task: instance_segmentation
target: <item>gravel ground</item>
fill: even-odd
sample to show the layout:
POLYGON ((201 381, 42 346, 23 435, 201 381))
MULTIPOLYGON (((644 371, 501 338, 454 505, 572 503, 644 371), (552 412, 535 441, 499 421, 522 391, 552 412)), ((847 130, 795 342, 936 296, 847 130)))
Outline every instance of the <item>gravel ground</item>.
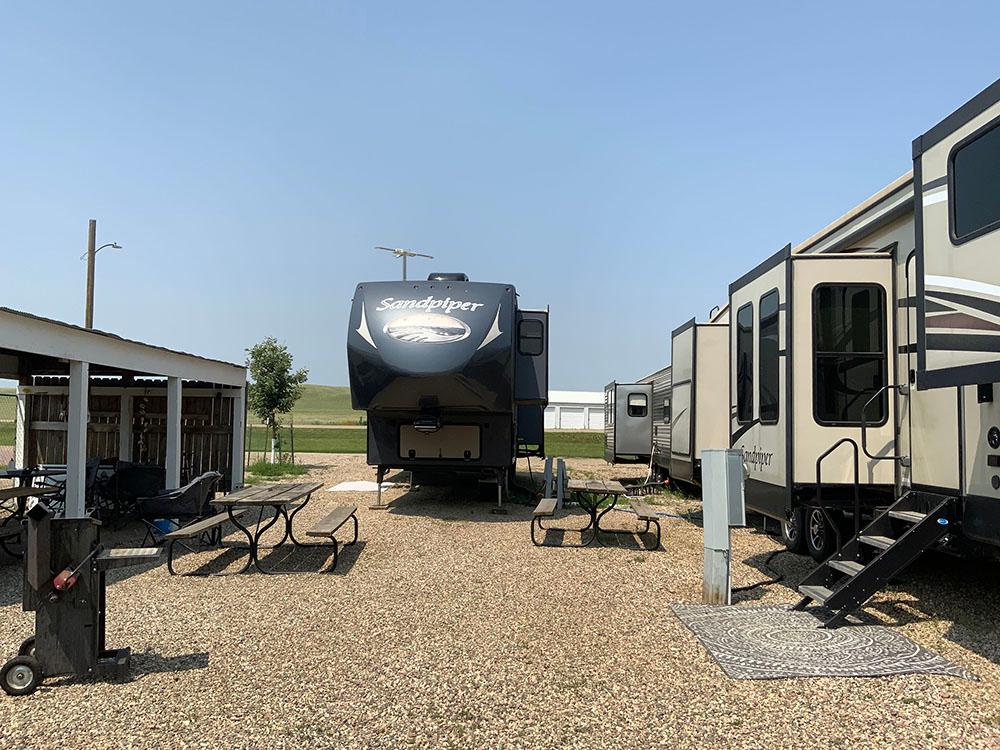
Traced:
MULTIPOLYGON (((14 700, 0 694, 0 737, 3 747, 40 748, 401 748, 801 748, 1000 748, 1000 573, 997 566, 928 558, 868 610, 928 648, 970 668, 980 679, 976 683, 938 676, 903 676, 890 678, 734 681, 727 678, 668 609, 669 603, 700 601, 701 529, 685 519, 664 522, 665 551, 645 552, 626 536, 616 548, 535 549, 528 538, 529 506, 514 505, 506 517, 489 514, 490 505, 426 487, 410 494, 397 489, 390 511, 369 511, 367 494, 320 493, 302 515, 307 520, 342 502, 358 503, 362 542, 346 551, 336 574, 249 575, 214 579, 169 577, 164 566, 119 572, 109 590, 108 645, 134 648, 132 678, 117 684, 75 680, 50 681, 33 696, 14 700)), ((20 575, 15 565, 0 567, 0 635, 8 653, 31 631, 31 616, 20 609, 20 575)), ((734 579, 737 586, 769 577, 761 562, 778 544, 756 529, 734 532, 734 579)), ((361 456, 306 456, 312 476, 327 483, 372 477, 361 456)), ((594 460, 569 460, 570 475, 600 477, 642 474, 594 460)), ((794 602, 796 595, 780 583, 742 596, 747 600, 794 602)), ((809 568, 805 562, 785 553, 772 566, 794 581, 809 568)), ((323 561, 314 551, 284 560, 284 570, 315 570, 323 561)), ((697 509, 689 499, 670 497, 663 502, 677 511, 697 509)), ((120 545, 136 539, 135 529, 117 535, 120 545)))

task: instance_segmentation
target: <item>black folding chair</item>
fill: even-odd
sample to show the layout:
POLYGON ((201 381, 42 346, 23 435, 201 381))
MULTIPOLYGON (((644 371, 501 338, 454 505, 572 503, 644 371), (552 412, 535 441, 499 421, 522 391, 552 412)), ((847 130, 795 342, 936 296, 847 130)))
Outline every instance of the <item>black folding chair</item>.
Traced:
POLYGON ((152 496, 137 499, 136 504, 138 518, 146 525, 146 533, 141 543, 143 546, 149 538, 156 544, 160 543, 164 532, 154 524, 158 520, 167 520, 177 529, 186 523, 202 518, 211 512, 209 503, 222 476, 220 472, 210 471, 201 475, 182 487, 171 490, 164 490, 152 496))

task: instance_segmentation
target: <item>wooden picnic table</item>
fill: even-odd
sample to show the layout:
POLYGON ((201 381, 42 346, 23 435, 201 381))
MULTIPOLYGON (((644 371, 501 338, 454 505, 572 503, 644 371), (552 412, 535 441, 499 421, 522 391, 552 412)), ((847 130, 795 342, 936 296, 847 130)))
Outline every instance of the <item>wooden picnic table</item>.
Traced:
POLYGON ((254 565, 263 573, 272 573, 261 562, 259 554, 261 537, 281 518, 284 522, 284 533, 280 541, 268 548, 279 547, 289 541, 296 547, 326 547, 331 545, 327 543, 313 543, 301 542, 295 538, 293 530, 294 517, 307 505, 313 492, 322 488, 323 483, 309 482, 290 484, 274 484, 249 487, 212 499, 209 504, 226 510, 230 521, 247 537, 249 544, 249 558, 242 572, 254 565), (245 510, 259 509, 254 533, 239 520, 248 516, 245 510), (274 515, 262 525, 265 508, 272 508, 274 515))
POLYGON ((566 484, 566 490, 589 515, 589 523, 581 529, 573 529, 543 526, 543 520, 554 516, 556 508, 556 500, 550 499, 541 501, 533 514, 532 525, 532 541, 538 546, 553 546, 535 540, 534 531, 535 527, 544 531, 578 531, 581 535, 581 542, 577 544, 560 544, 556 546, 588 546, 598 539, 599 532, 609 532, 600 526, 600 519, 613 509, 622 495, 626 494, 626 489, 620 482, 609 480, 583 480, 569 479, 566 484), (610 504, 601 510, 601 504, 610 499, 610 504), (592 532, 589 538, 585 538, 588 531, 592 532))

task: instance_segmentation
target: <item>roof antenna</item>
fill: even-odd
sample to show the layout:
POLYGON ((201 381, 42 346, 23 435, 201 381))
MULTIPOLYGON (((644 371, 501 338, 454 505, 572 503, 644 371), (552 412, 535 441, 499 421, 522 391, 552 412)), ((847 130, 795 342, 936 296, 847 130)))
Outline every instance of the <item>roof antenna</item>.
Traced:
POLYGON ((402 280, 407 281, 407 258, 414 257, 420 257, 433 259, 433 256, 407 249, 399 248, 392 248, 381 246, 375 246, 375 249, 387 251, 393 253, 396 258, 402 258, 402 280))

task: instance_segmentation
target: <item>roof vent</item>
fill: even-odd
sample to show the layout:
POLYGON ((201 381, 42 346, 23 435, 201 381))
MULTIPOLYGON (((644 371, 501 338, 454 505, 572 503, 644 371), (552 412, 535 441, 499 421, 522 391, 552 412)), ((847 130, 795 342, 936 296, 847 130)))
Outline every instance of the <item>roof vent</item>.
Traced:
POLYGON ((427 281, 454 281, 469 282, 469 277, 464 273, 446 273, 437 272, 429 274, 427 281))

